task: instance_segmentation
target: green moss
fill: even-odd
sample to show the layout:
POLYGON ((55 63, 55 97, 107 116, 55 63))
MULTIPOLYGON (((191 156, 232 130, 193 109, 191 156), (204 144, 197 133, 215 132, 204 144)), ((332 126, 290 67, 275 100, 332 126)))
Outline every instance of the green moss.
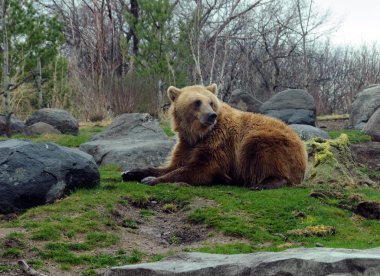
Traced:
POLYGON ((291 235, 300 236, 325 236, 334 235, 336 232, 335 228, 331 226, 321 225, 316 225, 314 226, 307 226, 307 227, 303 229, 299 229, 289 230, 287 233, 291 235))
POLYGON ((334 139, 325 140, 321 138, 315 138, 306 142, 308 153, 311 158, 312 164, 308 171, 305 183, 308 185, 326 185, 329 187, 356 187, 362 185, 375 185, 372 181, 358 169, 356 164, 353 159, 349 146, 349 139, 347 134, 341 134, 338 138, 334 139))
POLYGON ((349 142, 349 143, 353 144, 354 143, 362 143, 371 141, 371 136, 366 134, 361 133, 361 131, 359 130, 351 130, 343 129, 345 130, 335 131, 327 131, 331 138, 334 139, 338 138, 341 134, 346 134, 348 138, 349 142))

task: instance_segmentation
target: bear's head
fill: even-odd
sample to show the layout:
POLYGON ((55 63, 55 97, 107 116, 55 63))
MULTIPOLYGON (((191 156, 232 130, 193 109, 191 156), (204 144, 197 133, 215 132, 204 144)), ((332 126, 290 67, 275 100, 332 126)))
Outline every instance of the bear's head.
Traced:
POLYGON ((217 124, 220 103, 217 97, 217 84, 212 84, 206 87, 198 85, 185 87, 181 89, 172 86, 167 89, 168 96, 172 103, 170 110, 172 118, 172 124, 174 131, 178 132, 182 137, 192 144, 205 136, 217 124))

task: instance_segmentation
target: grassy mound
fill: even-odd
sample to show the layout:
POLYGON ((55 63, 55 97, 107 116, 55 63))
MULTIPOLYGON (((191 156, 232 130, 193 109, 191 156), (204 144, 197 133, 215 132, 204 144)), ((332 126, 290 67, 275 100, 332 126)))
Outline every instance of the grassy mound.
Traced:
POLYGON ((349 140, 347 134, 341 134, 337 139, 327 140, 319 138, 315 138, 306 142, 307 149, 309 154, 311 166, 308 173, 306 180, 307 185, 328 185, 328 187, 348 187, 371 186, 375 186, 375 183, 368 178, 357 166, 353 159, 349 146, 349 140))
MULTIPOLYGON (((0 273, 8 274, 16 271, 18 259, 25 259, 30 266, 51 275, 58 275, 65 271, 75 275, 94 275, 96 270, 111 266, 147 261, 156 261, 166 256, 183 251, 195 251, 230 254, 263 251, 278 251, 300 246, 311 247, 317 246, 352 248, 362 249, 380 246, 380 221, 366 219, 354 213, 356 204, 364 200, 380 202, 380 190, 368 188, 352 188, 326 192, 315 191, 311 188, 285 188, 273 190, 256 191, 234 186, 188 187, 165 184, 152 187, 133 182, 122 182, 118 166, 103 166, 101 170, 101 184, 98 188, 73 191, 71 195, 50 205, 33 208, 18 216, 9 215, 0 217, 0 273)), ((341 159, 334 160, 329 152, 336 148, 344 151, 347 138, 342 137, 324 146, 316 140, 312 147, 321 154, 316 159, 320 165, 324 163, 329 174, 334 172, 329 167, 339 166, 341 159)), ((80 136, 57 136, 52 140, 66 146, 77 146, 102 129, 98 126, 82 126, 80 136)), ((37 137, 35 141, 43 141, 52 137, 37 137)))

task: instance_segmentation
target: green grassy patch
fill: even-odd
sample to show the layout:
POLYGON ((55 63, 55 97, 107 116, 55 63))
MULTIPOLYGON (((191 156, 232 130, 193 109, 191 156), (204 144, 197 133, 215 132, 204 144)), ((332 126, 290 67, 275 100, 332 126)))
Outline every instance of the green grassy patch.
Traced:
POLYGON ((165 134, 169 137, 172 137, 176 134, 172 131, 171 127, 170 120, 162 120, 160 123, 161 128, 164 130, 165 134))
POLYGON ((349 114, 333 114, 331 115, 327 115, 317 116, 317 120, 320 121, 325 121, 336 120, 349 119, 349 114))
POLYGON ((348 138, 350 143, 362 143, 371 141, 371 136, 366 134, 361 133, 361 131, 359 130, 351 130, 343 129, 345 130, 333 131, 327 131, 331 138, 334 139, 338 138, 340 135, 344 133, 347 134, 348 138))
MULTIPOLYGON (((53 204, 30 209, 16 219, 9 222, 0 222, 0 227, 19 227, 25 229, 25 233, 20 235, 14 233, 7 237, 20 239, 26 244, 35 243, 35 262, 47 261, 57 263, 61 270, 69 271, 75 267, 82 267, 87 275, 91 275, 96 268, 134 263, 142 260, 145 254, 151 255, 150 260, 158 260, 167 255, 154 252, 141 252, 138 247, 132 252, 126 252, 122 247, 121 239, 122 231, 135 231, 138 226, 135 220, 127 211, 125 217, 115 218, 116 210, 119 206, 140 208, 139 213, 142 223, 148 223, 157 214, 157 210, 151 208, 153 202, 169 215, 187 209, 186 223, 190 225, 203 224, 212 232, 222 233, 242 241, 229 244, 207 244, 195 249, 189 246, 189 250, 224 254, 246 253, 266 250, 277 251, 296 246, 314 247, 317 242, 327 247, 366 248, 380 246, 380 221, 360 218, 349 209, 341 208, 342 201, 332 198, 317 198, 309 196, 312 190, 305 188, 284 188, 272 190, 254 191, 246 188, 231 186, 189 187, 163 184, 152 187, 134 182, 122 182, 118 166, 103 166, 101 170, 101 185, 93 189, 79 189, 69 196, 53 204), (198 202, 204 200, 205 204, 191 205, 194 200, 198 202)), ((342 191, 344 198, 348 198, 349 194, 355 193, 366 199, 380 201, 380 191, 368 189, 342 191)), ((31 249, 19 247, 14 250, 7 248, 1 252, 2 256, 11 259, 20 257, 31 249)), ((174 235, 169 242, 173 246, 179 244, 181 240, 174 235)))
MULTIPOLYGON (((13 139, 26 139, 31 140, 37 142, 53 142, 59 145, 69 147, 79 147, 83 143, 88 142, 91 137, 105 129, 106 128, 102 126, 98 126, 90 126, 80 127, 78 135, 70 135, 64 134, 58 135, 48 134, 35 137, 31 137, 21 134, 17 134, 10 137, 13 139)), ((0 137, 0 140, 6 140, 6 137, 0 137)))
POLYGON ((5 273, 7 273, 16 268, 16 266, 14 265, 0 264, 0 273, 4 273, 4 275, 6 275, 5 273))
POLYGON ((372 179, 376 181, 380 181, 380 169, 374 170, 369 169, 367 166, 364 166, 360 168, 361 171, 366 174, 372 179))

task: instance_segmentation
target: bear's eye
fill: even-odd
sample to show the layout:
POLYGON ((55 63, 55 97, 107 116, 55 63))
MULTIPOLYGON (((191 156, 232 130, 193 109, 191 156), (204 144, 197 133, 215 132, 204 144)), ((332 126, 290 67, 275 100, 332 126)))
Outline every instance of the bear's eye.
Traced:
POLYGON ((201 106, 202 102, 200 100, 196 100, 197 101, 194 101, 193 105, 195 106, 193 107, 199 108, 201 106))
POLYGON ((214 108, 214 103, 212 102, 208 103, 210 104, 211 108, 214 108))

